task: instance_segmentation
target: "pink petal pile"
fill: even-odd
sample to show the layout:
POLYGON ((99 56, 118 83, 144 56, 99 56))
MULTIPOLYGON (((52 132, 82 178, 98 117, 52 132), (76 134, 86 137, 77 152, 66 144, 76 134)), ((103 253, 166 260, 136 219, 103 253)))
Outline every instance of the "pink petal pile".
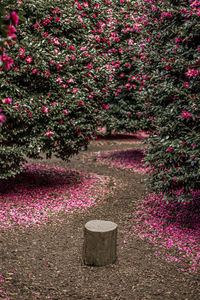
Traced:
POLYGON ((132 150, 128 150, 122 151, 120 150, 116 151, 112 151, 100 152, 98 156, 96 158, 97 164, 101 164, 106 165, 110 168, 116 168, 127 169, 131 171, 132 172, 136 172, 140 174, 144 174, 150 169, 146 167, 145 166, 143 160, 144 156, 141 150, 134 150, 130 149, 132 150))
POLYGON ((200 190, 192 193, 194 199, 189 203, 179 203, 175 201, 167 203, 162 200, 162 195, 151 194, 141 203, 140 207, 136 213, 136 218, 134 217, 135 224, 131 229, 130 233, 136 235, 142 239, 145 239, 159 249, 155 253, 155 255, 168 262, 178 262, 178 270, 183 271, 196 272, 200 266, 200 217, 200 190))
POLYGON ((94 174, 90 174, 83 172, 78 172, 74 170, 70 170, 40 165, 24 165, 24 169, 22 173, 15 178, 0 183, 0 228, 5 229, 15 226, 25 227, 33 225, 39 226, 46 223, 48 220, 49 216, 55 215, 61 212, 72 212, 77 208, 86 209, 94 205, 104 197, 108 191, 109 177, 101 176, 94 174))

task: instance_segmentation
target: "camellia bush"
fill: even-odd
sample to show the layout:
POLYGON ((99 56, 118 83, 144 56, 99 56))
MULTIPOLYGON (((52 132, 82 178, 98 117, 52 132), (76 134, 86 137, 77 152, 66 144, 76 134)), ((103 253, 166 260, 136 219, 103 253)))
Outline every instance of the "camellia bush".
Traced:
POLYGON ((104 102, 107 106, 107 112, 103 111, 103 114, 101 118, 102 125, 107 125, 108 131, 119 131, 134 132, 140 129, 150 131, 154 126, 152 115, 146 113, 144 101, 138 101, 142 97, 139 98, 140 91, 145 88, 148 78, 144 72, 143 67, 143 62, 146 58, 143 53, 145 42, 147 43, 143 34, 143 28, 145 25, 145 16, 140 16, 138 12, 141 6, 138 2, 121 0, 112 2, 112 20, 110 23, 110 28, 107 32, 104 29, 104 35, 106 33, 110 43, 107 48, 102 59, 102 64, 106 62, 106 69, 110 71, 112 80, 107 79, 109 93, 104 98, 104 102))
MULTIPOLYGON (((9 8, 8 10, 9 4, 13 4, 13 1, 8 1, 5 3, 4 1, 0 3, 0 74, 10 69, 14 62, 13 58, 11 58, 8 54, 8 48, 9 46, 16 37, 15 31, 16 31, 15 27, 18 23, 19 18, 18 14, 14 11, 9 12, 9 8)), ((5 121, 6 116, 2 113, 2 109, 0 106, 0 127, 5 121)))
POLYGON ((188 201, 192 199, 192 191, 199 190, 200 182, 200 106, 199 101, 200 97, 200 85, 199 72, 200 62, 199 58, 200 48, 199 42, 200 38, 199 29, 199 25, 200 5, 199 1, 161 1, 146 1, 142 10, 147 17, 147 26, 144 27, 144 36, 149 37, 149 42, 143 54, 148 58, 143 66, 146 75, 149 79, 147 87, 138 94, 138 101, 145 101, 147 104, 145 108, 147 114, 152 114, 155 123, 155 127, 154 131, 148 140, 148 149, 145 156, 147 166, 151 166, 150 179, 151 186, 156 193, 162 192, 166 197, 183 202, 188 201))
POLYGON ((152 133, 147 141, 147 150, 145 154, 146 166, 151 167, 150 176, 150 187, 157 193, 163 193, 164 199, 169 198, 184 202, 192 199, 191 192, 199 189, 199 164, 200 130, 199 119, 200 115, 199 96, 199 55, 200 51, 199 38, 199 1, 178 1, 173 0, 159 1, 128 1, 120 0, 116 9, 115 25, 110 35, 114 41, 107 52, 107 64, 112 70, 114 89, 114 97, 104 99, 109 109, 104 123, 114 127, 114 123, 118 125, 116 113, 117 108, 121 107, 121 114, 117 114, 122 123, 126 124, 126 119, 122 117, 123 110, 129 112, 133 131, 138 125, 138 129, 147 129, 152 133))
POLYGON ((20 172, 22 164, 26 161, 26 157, 39 158, 41 152, 46 153, 47 157, 51 157, 52 153, 56 153, 56 156, 66 160, 72 155, 78 152, 81 146, 87 145, 94 136, 98 123, 98 115, 101 109, 107 109, 103 104, 104 88, 105 83, 103 69, 99 68, 98 61, 98 53, 94 45, 94 28, 101 28, 101 23, 96 23, 101 6, 95 1, 91 3, 83 2, 82 7, 78 2, 54 1, 39 0, 41 1, 19 1, 15 11, 23 11, 23 21, 19 22, 16 33, 18 38, 15 43, 10 45, 9 54, 16 59, 10 71, 0 77, 1 99, 2 109, 6 116, 6 120, 0 139, 0 178, 7 178, 20 172))

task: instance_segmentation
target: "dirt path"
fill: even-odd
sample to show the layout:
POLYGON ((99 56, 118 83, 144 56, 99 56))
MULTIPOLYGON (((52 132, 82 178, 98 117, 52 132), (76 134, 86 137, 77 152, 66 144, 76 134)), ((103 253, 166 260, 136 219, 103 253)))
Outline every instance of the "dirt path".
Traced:
POLYGON ((52 217, 48 224, 36 229, 31 229, 3 231, 0 238, 0 252, 3 278, 0 277, 0 298, 21 300, 44 299, 60 300, 87 299, 97 300, 106 299, 116 300, 123 299, 131 300, 160 299, 200 299, 200 283, 198 274, 181 273, 175 269, 173 263, 167 263, 154 255, 155 249, 152 245, 128 233, 129 228, 134 222, 134 216, 138 203, 144 196, 146 189, 143 179, 144 175, 128 172, 127 170, 111 169, 106 166, 96 166, 93 158, 88 159, 88 153, 116 149, 139 148, 137 144, 110 141, 110 142, 93 143, 86 152, 82 152, 68 163, 64 163, 56 158, 41 163, 51 165, 95 173, 110 176, 122 181, 126 184, 123 188, 118 188, 102 203, 86 211, 79 211, 59 217, 65 219, 55 227, 52 217), (116 264, 104 267, 87 267, 82 264, 81 253, 83 238, 83 225, 91 219, 102 219, 116 222, 119 226, 118 243, 118 260, 116 264))

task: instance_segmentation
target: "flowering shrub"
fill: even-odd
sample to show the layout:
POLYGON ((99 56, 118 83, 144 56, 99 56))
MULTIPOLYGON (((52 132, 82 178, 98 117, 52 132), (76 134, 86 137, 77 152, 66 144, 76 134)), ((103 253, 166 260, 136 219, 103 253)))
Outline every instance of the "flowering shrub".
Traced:
POLYGON ((163 192, 170 197, 182 202, 193 199, 190 191, 199 189, 200 176, 199 167, 200 159, 199 155, 200 143, 200 126, 199 119, 200 115, 199 96, 199 86, 200 82, 199 75, 199 54, 200 50, 199 45, 199 2, 185 1, 162 1, 158 3, 153 0, 145 4, 145 11, 148 16, 148 26, 144 27, 144 34, 151 40, 145 50, 144 55, 148 57, 148 63, 144 63, 144 70, 149 79, 147 89, 142 90, 137 101, 143 100, 149 101, 146 110, 153 115, 155 123, 155 130, 148 141, 149 148, 146 154, 146 162, 153 167, 150 173, 151 177, 151 186, 155 192, 163 192), (174 191, 181 191, 178 196, 174 191))
MULTIPOLYGON (((7 6, 13 2, 11 1, 5 2, 7 3, 1 2, 0 5, 0 37, 1 35, 0 42, 0 74, 4 71, 5 71, 9 70, 14 62, 13 58, 9 57, 7 53, 6 47, 8 47, 10 43, 11 44, 12 44, 12 40, 17 37, 16 36, 15 31, 16 31, 15 27, 18 23, 19 18, 18 14, 14 11, 11 12, 11 15, 7 10, 7 6)), ((2 109, 0 106, 0 126, 4 123, 6 118, 4 114, 2 113, 2 109)))
MULTIPOLYGON (((109 67, 113 66, 114 98, 106 99, 110 108, 118 106, 123 113, 122 107, 130 114, 132 127, 137 126, 141 129, 147 127, 151 132, 150 139, 147 140, 148 149, 145 155, 146 165, 151 167, 150 175, 150 185, 156 193, 163 192, 169 199, 174 198, 179 201, 191 200, 191 190, 198 190, 200 177, 199 168, 200 127, 199 120, 200 115, 199 96, 199 54, 200 50, 199 43, 199 1, 148 1, 140 2, 120 0, 119 9, 117 9, 116 26, 111 34, 116 44, 110 48, 107 56, 109 67), (178 195, 173 192, 179 190, 183 192, 178 195)), ((110 109, 110 120, 114 110, 110 109)), ((121 117, 121 121, 126 124, 125 118, 121 117)))
POLYGON ((146 130, 151 130, 152 125, 152 119, 144 113, 144 103, 138 100, 137 94, 144 88, 148 78, 143 71, 143 61, 142 50, 144 43, 141 34, 139 19, 137 8, 139 4, 132 1, 119 1, 119 3, 112 2, 110 23, 108 27, 104 29, 104 33, 109 41, 106 48, 104 48, 104 54, 101 58, 102 60, 101 64, 104 64, 104 68, 107 75, 107 93, 104 98, 104 102, 109 109, 107 111, 103 111, 100 119, 102 126, 106 125, 109 131, 121 131, 134 132, 139 129, 146 130), (136 48, 138 48, 142 52, 135 56, 136 48))
POLYGON ((40 152, 45 152, 49 158, 54 151, 58 157, 66 160, 72 155, 78 152, 81 146, 86 145, 93 138, 97 124, 98 109, 103 109, 101 91, 104 87, 104 81, 100 70, 97 75, 98 64, 93 57, 98 56, 93 45, 93 40, 90 36, 94 27, 94 17, 89 14, 91 9, 98 14, 99 8, 94 2, 91 7, 85 4, 86 13, 76 2, 67 4, 63 1, 42 1, 35 1, 21 2, 17 8, 23 11, 24 17, 23 21, 19 22, 17 29, 18 40, 11 46, 9 51, 15 59, 15 63, 9 71, 1 76, 0 83, 2 100, 1 101, 2 108, 6 116, 6 121, 1 136, 0 159, 0 175, 2 179, 20 173, 20 166, 25 160, 26 156, 35 158, 39 157, 40 152))

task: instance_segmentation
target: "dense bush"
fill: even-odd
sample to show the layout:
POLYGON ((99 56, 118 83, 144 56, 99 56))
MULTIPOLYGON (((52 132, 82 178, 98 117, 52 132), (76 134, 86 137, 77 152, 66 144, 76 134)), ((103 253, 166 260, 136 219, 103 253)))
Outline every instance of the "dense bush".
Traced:
POLYGON ((133 132, 139 129, 150 130, 152 129, 153 125, 151 116, 146 114, 144 111, 145 102, 138 101, 138 95, 142 89, 144 89, 148 78, 143 71, 143 50, 144 40, 142 35, 143 25, 145 20, 138 15, 138 9, 139 5, 137 2, 121 0, 117 2, 113 1, 111 6, 112 12, 112 18, 110 22, 109 30, 104 29, 104 33, 109 41, 101 63, 105 65, 105 69, 111 71, 107 75, 107 87, 109 92, 107 94, 104 98, 104 102, 109 109, 101 116, 102 125, 106 125, 110 130, 133 132), (139 53, 136 56, 136 49, 139 53))
POLYGON ((145 101, 147 104, 145 108, 150 115, 152 113, 155 124, 155 130, 148 141, 149 147, 146 153, 146 159, 147 165, 152 167, 151 176, 151 186, 154 191, 165 193, 169 197, 183 202, 190 199, 192 189, 199 189, 200 183, 200 159, 199 155, 200 145, 200 107, 199 102, 200 88, 199 69, 200 63, 199 56, 200 50, 199 39, 200 41, 199 24, 199 1, 184 1, 147 1, 143 10, 147 16, 148 25, 144 27, 144 36, 149 38, 148 47, 145 47, 144 55, 148 58, 148 62, 143 65, 144 70, 149 79, 147 88, 142 90, 138 97, 138 101, 145 101))
POLYGON ((110 35, 112 42, 106 57, 108 66, 113 70, 113 79, 111 87, 114 91, 114 97, 105 98, 105 102, 110 107, 105 118, 105 123, 114 128, 126 125, 125 111, 129 111, 131 119, 129 130, 142 129, 150 129, 152 134, 147 142, 148 147, 145 157, 147 166, 151 166, 150 185, 156 193, 161 192, 179 201, 190 200, 191 189, 198 189, 200 176, 199 167, 200 127, 199 120, 200 114, 199 95, 200 91, 199 72, 199 56, 200 50, 199 39, 199 1, 141 1, 137 2, 120 0, 115 8, 115 24, 110 35))
POLYGON ((81 146, 88 144, 89 140, 93 138, 97 124, 98 111, 102 108, 102 90, 104 86, 103 73, 98 68, 98 59, 95 63, 94 57, 98 57, 93 44, 93 29, 96 25, 96 19, 100 6, 93 2, 92 7, 86 1, 83 8, 77 2, 55 1, 22 1, 18 7, 23 13, 24 18, 19 23, 17 29, 17 40, 9 49, 11 56, 15 58, 15 63, 7 73, 1 76, 0 80, 2 107, 7 118, 1 135, 0 160, 0 173, 1 178, 15 175, 19 170, 26 157, 38 158, 41 151, 45 152, 49 158, 54 151, 58 157, 66 160, 72 155, 78 152, 81 146), (90 15, 91 9, 94 15, 90 15))
MULTIPOLYGON (((16 37, 15 33, 16 29, 15 27, 18 23, 19 17, 17 13, 15 11, 9 10, 9 6, 14 2, 12 1, 2 1, 0 4, 0 74, 10 69, 14 62, 13 58, 9 56, 8 52, 8 48, 9 46, 16 37)), ((0 106, 0 127, 5 121, 6 116, 2 113, 2 109, 0 106)))

